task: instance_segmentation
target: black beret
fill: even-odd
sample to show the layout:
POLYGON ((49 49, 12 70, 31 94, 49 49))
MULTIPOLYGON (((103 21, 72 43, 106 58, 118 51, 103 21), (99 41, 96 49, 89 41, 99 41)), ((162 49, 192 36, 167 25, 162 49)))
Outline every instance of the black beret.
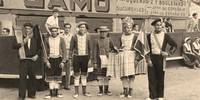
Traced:
POLYGON ((151 24, 152 26, 156 26, 155 25, 157 22, 161 22, 161 19, 155 19, 151 24))
POLYGON ((30 23, 26 23, 23 25, 24 27, 28 26, 32 28, 34 26, 30 23))
POLYGON ((199 14, 196 13, 193 13, 192 15, 193 17, 199 14))

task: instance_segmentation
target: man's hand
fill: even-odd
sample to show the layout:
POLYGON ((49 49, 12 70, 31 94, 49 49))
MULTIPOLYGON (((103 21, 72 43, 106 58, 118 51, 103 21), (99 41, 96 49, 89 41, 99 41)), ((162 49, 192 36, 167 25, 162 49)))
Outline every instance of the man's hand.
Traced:
POLYGON ((36 61, 37 60, 39 56, 37 55, 36 55, 32 57, 32 61, 36 61))
POLYGON ((161 51, 161 55, 164 56, 168 56, 169 54, 167 52, 161 51))
POLYGON ((153 67, 152 61, 150 60, 148 61, 147 62, 147 63, 149 67, 153 67))
POLYGON ((63 69, 64 67, 64 63, 62 61, 59 66, 61 66, 59 67, 63 69))
POLYGON ((23 43, 26 44, 28 42, 29 38, 30 37, 26 37, 25 39, 24 37, 23 43))
POLYGON ((46 64, 46 65, 50 70, 51 67, 51 63, 50 65, 49 60, 46 64))

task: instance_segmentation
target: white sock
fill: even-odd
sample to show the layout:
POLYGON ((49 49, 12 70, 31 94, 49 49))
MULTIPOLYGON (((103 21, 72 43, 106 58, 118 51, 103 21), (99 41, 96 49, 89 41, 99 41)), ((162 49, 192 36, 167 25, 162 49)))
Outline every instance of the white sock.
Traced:
POLYGON ((100 85, 104 86, 102 85, 104 85, 104 81, 103 77, 99 76, 98 79, 99 86, 100 85))
POLYGON ((110 77, 104 77, 104 85, 109 85, 109 80, 110 82, 109 78, 110 77))
POLYGON ((81 80, 82 86, 86 86, 87 85, 87 81, 86 77, 87 79, 86 75, 81 75, 81 80))
POLYGON ((74 76, 74 86, 79 86, 79 82, 80 76, 78 75, 76 76, 74 76))

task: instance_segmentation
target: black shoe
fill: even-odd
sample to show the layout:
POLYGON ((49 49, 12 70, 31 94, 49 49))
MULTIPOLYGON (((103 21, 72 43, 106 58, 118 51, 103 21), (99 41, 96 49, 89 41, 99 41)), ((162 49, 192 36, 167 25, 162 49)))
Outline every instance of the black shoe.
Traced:
POLYGON ((18 100, 25 100, 25 98, 19 97, 18 100))
POLYGON ((110 86, 106 85, 104 87, 104 93, 109 96, 113 95, 112 94, 109 90, 109 87, 110 86))
POLYGON ((35 96, 28 96, 28 98, 35 99, 37 97, 35 96))
POLYGON ((126 94, 127 88, 123 88, 123 92, 121 93, 120 94, 120 98, 122 98, 126 97, 126 94))
POLYGON ((125 97, 128 97, 128 88, 125 88, 124 91, 125 97))
POLYGON ((70 90, 70 88, 66 87, 63 88, 66 90, 70 90))
POLYGON ((111 94, 113 93, 109 91, 108 90, 105 94, 109 96, 113 95, 111 94))
POLYGON ((128 95, 127 97, 130 98, 132 98, 132 88, 129 88, 128 95))
POLYGON ((99 87, 99 93, 96 95, 101 96, 103 95, 103 86, 101 84, 99 87))

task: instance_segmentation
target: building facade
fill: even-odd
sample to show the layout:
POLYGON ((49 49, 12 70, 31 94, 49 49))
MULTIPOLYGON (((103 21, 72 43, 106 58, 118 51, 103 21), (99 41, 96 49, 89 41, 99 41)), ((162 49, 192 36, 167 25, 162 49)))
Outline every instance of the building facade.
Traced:
POLYGON ((47 18, 49 16, 52 14, 51 9, 56 8, 60 9, 60 20, 59 20, 61 28, 64 22, 68 22, 72 24, 72 31, 76 31, 76 23, 79 21, 87 21, 90 27, 89 31, 93 33, 95 28, 101 25, 107 25, 114 32, 122 32, 122 23, 121 19, 125 17, 125 16, 129 16, 133 18, 134 22, 140 25, 147 32, 149 32, 153 29, 150 25, 151 21, 155 18, 168 17, 172 18, 172 22, 175 27, 174 27, 177 31, 186 29, 187 21, 183 21, 188 19, 189 13, 189 0, 81 0, 24 0, 0 0, 0 23, 1 29, 5 27, 11 30, 11 35, 13 35, 12 29, 16 27, 21 26, 26 22, 31 22, 40 25, 42 32, 46 32, 44 25, 47 18))

